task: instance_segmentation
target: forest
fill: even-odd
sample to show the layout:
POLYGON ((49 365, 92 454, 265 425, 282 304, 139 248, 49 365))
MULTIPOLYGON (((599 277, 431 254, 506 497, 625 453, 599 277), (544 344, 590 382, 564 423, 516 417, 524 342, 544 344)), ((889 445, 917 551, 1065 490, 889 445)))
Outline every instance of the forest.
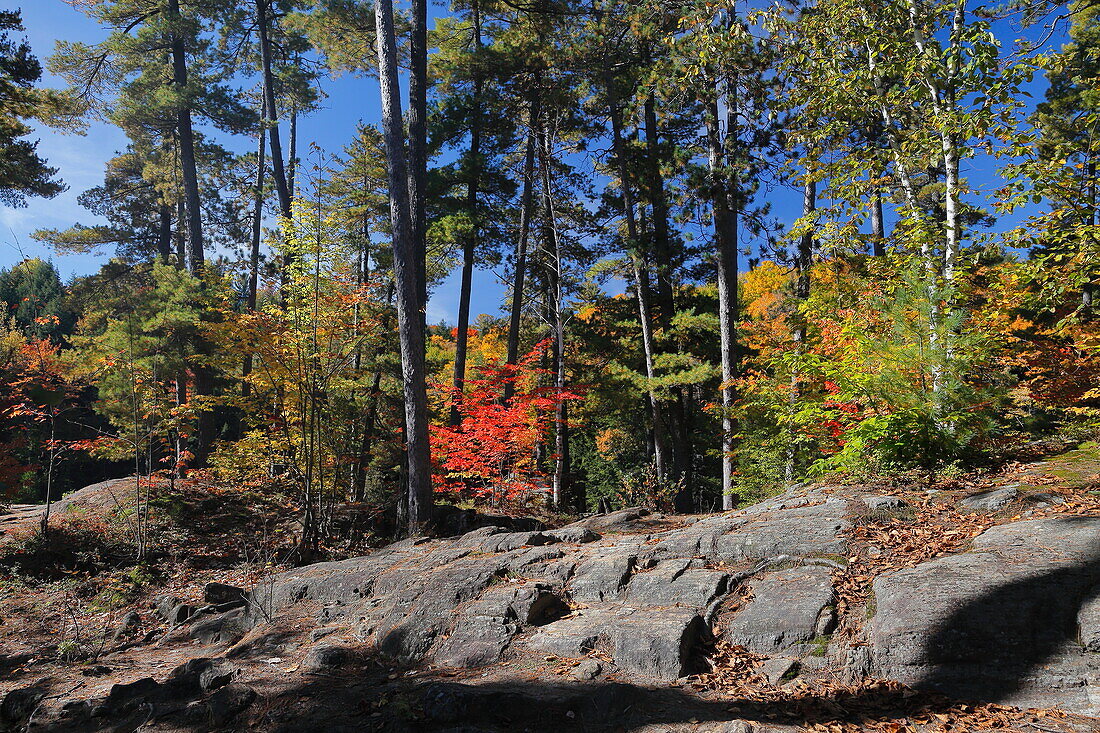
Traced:
POLYGON ((270 501, 297 517, 292 542, 300 562, 432 528, 447 508, 550 519, 639 505, 672 514, 731 510, 826 476, 901 477, 919 486, 1007 461, 1038 441, 1091 441, 1100 427, 1098 160, 1100 156, 1100 6, 1090 0, 1039 0, 984 6, 962 0, 784 0, 775 4, 654 0, 456 0, 448 5, 357 0, 65 0, 101 28, 96 44, 58 38, 55 49, 29 48, 18 9, 0 14, 0 203, 12 208, 66 190, 65 176, 35 144, 35 130, 49 127, 80 135, 91 122, 117 126, 128 140, 79 200, 90 221, 33 233, 53 254, 96 253, 98 270, 65 281, 50 257, 9 261, 0 274, 0 489, 12 504, 48 504, 94 481, 137 475, 141 487, 131 516, 139 556, 159 541, 141 527, 184 485, 211 486, 243 502, 270 501), (299 133, 300 122, 327 105, 319 82, 342 74, 370 79, 382 114, 343 131, 344 149, 329 152, 299 133), (430 323, 428 297, 458 273, 455 321, 430 323), (496 313, 475 314, 473 296, 493 277, 506 284, 496 313))

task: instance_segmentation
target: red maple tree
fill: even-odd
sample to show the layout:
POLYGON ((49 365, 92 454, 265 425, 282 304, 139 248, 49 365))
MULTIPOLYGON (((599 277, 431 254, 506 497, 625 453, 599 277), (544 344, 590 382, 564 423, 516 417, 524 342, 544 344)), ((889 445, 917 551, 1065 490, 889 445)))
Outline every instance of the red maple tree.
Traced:
POLYGON ((549 372, 535 366, 552 342, 548 339, 539 343, 515 365, 500 364, 483 366, 478 369, 479 377, 466 380, 464 394, 458 394, 451 388, 447 388, 461 418, 457 425, 438 425, 431 428, 435 491, 461 498, 489 499, 495 504, 525 498, 546 490, 550 479, 540 460, 539 447, 546 444, 552 428, 553 413, 561 401, 580 398, 574 393, 554 391, 552 387, 540 386, 540 376, 549 372), (507 402, 503 399, 505 385, 514 384, 514 394, 507 402))

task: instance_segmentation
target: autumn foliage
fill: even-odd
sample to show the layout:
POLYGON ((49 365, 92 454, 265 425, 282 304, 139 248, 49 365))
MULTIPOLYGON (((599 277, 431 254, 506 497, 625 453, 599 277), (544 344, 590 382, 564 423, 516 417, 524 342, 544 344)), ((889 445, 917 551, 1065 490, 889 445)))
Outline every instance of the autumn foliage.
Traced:
POLYGON ((436 384, 436 391, 445 391, 456 406, 460 420, 457 425, 435 424, 431 430, 435 488, 437 492, 458 497, 487 499, 495 503, 529 498, 547 489, 549 478, 546 468, 545 446, 550 435, 553 412, 561 401, 581 399, 577 394, 556 392, 540 383, 547 371, 536 366, 551 344, 548 338, 539 343, 515 365, 489 364, 478 367, 479 378, 466 380, 463 394, 436 384), (506 402, 503 398, 506 384, 513 384, 516 392, 506 402))

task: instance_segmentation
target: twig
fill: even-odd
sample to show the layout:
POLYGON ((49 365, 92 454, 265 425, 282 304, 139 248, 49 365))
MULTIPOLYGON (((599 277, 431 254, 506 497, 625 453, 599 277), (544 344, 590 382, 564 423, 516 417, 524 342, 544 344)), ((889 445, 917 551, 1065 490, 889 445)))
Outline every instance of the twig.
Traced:
POLYGON ((1037 723, 1033 722, 1027 722, 1026 724, 1029 726, 1046 733, 1063 733, 1065 732, 1059 729, 1041 725, 1037 723))

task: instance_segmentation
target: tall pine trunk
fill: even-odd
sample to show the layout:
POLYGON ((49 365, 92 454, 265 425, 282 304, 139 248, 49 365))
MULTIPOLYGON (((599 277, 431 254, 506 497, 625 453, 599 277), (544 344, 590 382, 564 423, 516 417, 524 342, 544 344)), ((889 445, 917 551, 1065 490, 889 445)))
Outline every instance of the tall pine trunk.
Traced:
POLYGON ((290 201, 294 200, 296 184, 296 179, 298 167, 297 152, 298 126, 298 111, 296 106, 292 102, 289 125, 289 156, 287 162, 287 184, 290 201))
POLYGON ((648 194, 652 212, 653 240, 654 246, 653 251, 656 268, 658 318, 663 328, 668 328, 674 313, 674 294, 672 278, 671 244, 668 207, 660 165, 660 145, 654 98, 651 94, 646 100, 643 112, 645 128, 647 159, 646 171, 648 194))
POLYGON ((158 205, 158 214, 159 218, 158 233, 158 257, 162 263, 166 264, 170 262, 172 253, 172 215, 171 208, 161 200, 158 205))
POLYGON ((620 181, 624 217, 627 230, 627 247, 632 266, 642 339, 644 364, 647 380, 647 394, 652 423, 655 469, 659 482, 667 479, 667 461, 665 435, 661 409, 654 387, 655 381, 654 354, 652 331, 652 310, 650 304, 650 287, 648 266, 640 249, 641 245, 635 214, 633 195, 623 141, 621 110, 612 90, 612 82, 609 78, 607 86, 612 133, 613 152, 620 181))
POLYGON ((737 394, 731 382, 737 377, 737 338, 736 334, 738 305, 737 294, 738 258, 737 250, 738 220, 730 189, 729 179, 724 167, 724 145, 719 127, 719 110, 716 98, 709 101, 705 117, 708 152, 708 165, 711 177, 714 229, 717 251, 716 256, 720 327, 722 430, 721 450, 723 510, 732 510, 736 503, 733 479, 737 468, 733 455, 735 424, 732 413, 737 394))
MULTIPOLYGON (((200 276, 205 264, 201 203, 197 175, 197 167, 190 101, 187 93, 188 74, 185 44, 183 38, 174 30, 170 40, 173 70, 173 83, 180 97, 177 101, 176 119, 186 217, 191 273, 200 276)), ((168 0, 169 16, 177 26, 182 22, 178 0, 168 0)))
MULTIPOLYGON (((175 29, 170 40, 173 69, 173 80, 180 97, 177 101, 177 128, 189 248, 190 268, 193 275, 202 278, 205 268, 205 259, 201 204, 198 181, 194 134, 192 127, 190 99, 187 92, 188 74, 185 42, 175 29)), ((211 396, 214 391, 214 373, 202 357, 208 356, 212 347, 202 336, 195 338, 194 353, 201 358, 193 369, 195 394, 199 396, 211 396)), ((215 439, 216 426, 213 412, 206 409, 199 412, 197 420, 197 442, 194 461, 197 466, 203 465, 215 439)), ((182 22, 178 0, 168 0, 168 13, 177 28, 182 22)))
POLYGON ((471 102, 469 163, 470 167, 466 201, 472 228, 464 240, 453 378, 453 397, 449 421, 451 425, 458 425, 461 421, 458 403, 463 393, 466 371, 473 266, 479 235, 478 205, 481 144, 481 116, 480 112, 482 83, 477 66, 479 53, 482 47, 480 11, 478 1, 474 0, 471 7, 473 39, 475 53, 473 91, 471 102))
MULTIPOLYGON (((668 335, 675 312, 668 205, 660 168, 660 144, 654 97, 650 95, 642 106, 647 150, 645 171, 648 196, 652 211, 653 251, 657 281, 656 316, 660 326, 668 335)), ((687 416, 690 392, 679 386, 673 386, 672 391, 673 398, 669 412, 669 430, 674 473, 680 484, 673 502, 678 512, 693 512, 692 479, 693 454, 687 416)))
POLYGON ((416 270, 417 254, 412 236, 406 155, 404 142, 392 0, 375 0, 383 136, 386 152, 390 201, 394 275, 396 286, 398 324, 405 402, 408 527, 411 535, 425 531, 432 517, 432 492, 425 365, 425 343, 416 270))
MULTIPOLYGON (((540 133, 541 143, 541 160, 544 225, 544 246, 548 247, 549 262, 546 267, 548 285, 547 292, 548 318, 554 332, 554 361, 555 387, 560 395, 566 387, 565 352, 565 326, 563 310, 563 287, 561 275, 561 255, 551 182, 549 136, 543 129, 540 133)), ((568 409, 565 400, 559 400, 555 412, 555 458, 552 488, 552 502, 556 508, 563 508, 570 489, 570 451, 568 425, 568 409)))
POLYGON ((256 0, 257 23, 260 45, 263 80, 263 90, 265 103, 264 122, 270 136, 272 171, 279 203, 280 213, 284 218, 290 219, 292 207, 291 195, 285 169, 278 121, 279 119, 274 88, 270 36, 270 20, 268 16, 268 4, 271 0, 256 0))
MULTIPOLYGON (((520 217, 515 258, 515 268, 511 301, 507 345, 506 364, 515 366, 518 362, 519 350, 519 340, 526 274, 526 263, 530 224, 533 213, 534 198, 533 194, 536 133, 539 123, 539 103, 537 95, 532 101, 529 112, 529 129, 527 135, 520 206, 520 217)), ((504 385, 503 400, 506 404, 514 395, 514 382, 508 381, 504 385)))
POLYGON ((411 29, 409 86, 410 106, 408 121, 409 142, 408 147, 407 185, 410 204, 410 235, 415 258, 413 264, 417 287, 417 303, 422 331, 426 331, 427 281, 426 264, 426 229, 425 208, 427 177, 427 91, 428 87, 427 42, 427 0, 411 0, 411 29))

